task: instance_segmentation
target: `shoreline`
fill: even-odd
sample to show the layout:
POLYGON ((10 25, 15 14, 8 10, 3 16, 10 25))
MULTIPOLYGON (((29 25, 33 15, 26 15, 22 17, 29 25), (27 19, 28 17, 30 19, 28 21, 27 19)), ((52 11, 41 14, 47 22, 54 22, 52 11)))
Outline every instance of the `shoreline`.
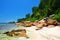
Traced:
MULTIPOLYGON (((56 27, 54 24, 55 21, 53 19, 52 24, 54 25, 50 25, 50 23, 47 27, 45 24, 45 21, 43 20, 39 21, 36 21, 33 23, 35 26, 26 25, 31 27, 20 26, 22 25, 18 25, 16 26, 18 27, 13 30, 9 32, 5 32, 6 36, 8 34, 9 35, 13 35, 10 37, 14 38, 14 37, 19 38, 15 40, 21 40, 19 39, 23 40, 21 39, 26 40, 51 40, 49 39, 53 40, 52 39, 56 40, 60 40, 59 37, 60 39, 60 25, 59 27, 58 23, 56 27), (40 22, 40 23, 39 24, 39 22, 40 22), (38 25, 38 26, 37 27, 37 25, 38 25), (26 32, 25 33, 25 31, 26 31, 26 32), (27 37, 28 37, 28 38, 27 39, 27 37)), ((30 22, 27 22, 26 24, 25 22, 25 26, 27 23, 30 24, 30 22)), ((50 21, 49 20, 49 22, 50 22, 50 21)))
MULTIPOLYGON (((31 26, 33 27, 27 27, 25 28, 27 32, 25 33, 27 34, 29 38, 27 39, 24 37, 15 37, 17 38, 11 37, 15 39, 13 40, 17 39, 16 40, 24 39, 23 40, 48 40, 52 39, 50 40, 54 39, 58 40, 60 36, 59 37, 60 32, 59 34, 60 28, 59 26, 58 26, 51 28, 44 27, 40 30, 35 30, 38 28, 35 26, 31 26), (55 30, 56 32, 54 35, 55 30), (57 33, 58 33, 58 34, 57 35, 57 33), (50 35, 52 36, 49 36, 50 35), (48 38, 49 39, 47 39, 47 38, 48 38)), ((3 39, 4 39, 4 38, 3 37, 3 39)))

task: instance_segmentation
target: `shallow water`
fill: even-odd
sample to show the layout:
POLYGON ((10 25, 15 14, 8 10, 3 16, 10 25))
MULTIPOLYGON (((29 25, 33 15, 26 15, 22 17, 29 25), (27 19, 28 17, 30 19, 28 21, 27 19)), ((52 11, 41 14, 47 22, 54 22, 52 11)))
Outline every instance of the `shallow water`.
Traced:
POLYGON ((4 32, 13 30, 13 29, 17 28, 17 25, 13 24, 0 24, 0 33, 4 33, 4 32))
MULTIPOLYGON (((3 24, 5 25, 1 24, 0 23, 0 40, 60 40, 60 27, 57 26, 53 28, 49 28, 45 27, 40 30, 35 30, 38 29, 34 26, 30 27, 26 27, 26 33, 29 38, 28 39, 24 37, 11 37, 4 34, 1 34, 3 32, 10 31, 14 29, 19 28, 23 28, 23 26, 20 26, 18 27, 14 24, 3 24), (2 25, 2 26, 1 27, 1 25, 2 25), (2 32, 1 33, 1 31, 2 31, 2 32)), ((25 27, 24 26, 24 28, 25 28, 25 27)))
POLYGON ((4 34, 0 34, 0 40, 16 40, 16 38, 10 37, 4 34))
POLYGON ((18 26, 14 24, 0 24, 0 40, 26 40, 26 38, 20 37, 12 37, 5 35, 7 34, 2 34, 2 33, 13 30, 19 28, 21 28, 21 25, 20 27, 16 27, 18 26))
POLYGON ((26 38, 22 37, 10 37, 4 34, 0 34, 0 40, 28 40, 26 38))

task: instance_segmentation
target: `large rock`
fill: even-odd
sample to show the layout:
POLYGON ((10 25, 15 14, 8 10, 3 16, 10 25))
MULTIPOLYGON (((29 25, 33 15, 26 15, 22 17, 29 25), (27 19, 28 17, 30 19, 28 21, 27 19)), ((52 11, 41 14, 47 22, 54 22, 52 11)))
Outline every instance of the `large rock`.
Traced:
POLYGON ((28 21, 24 21, 24 26, 29 27, 33 26, 32 25, 32 22, 28 21))
POLYGON ((48 28, 52 28, 56 26, 53 25, 48 25, 48 28))
POLYGON ((57 25, 57 20, 48 20, 47 24, 50 25, 57 25))
POLYGON ((40 23, 45 22, 45 20, 43 19, 39 21, 40 23))
POLYGON ((18 29, 16 30, 12 30, 11 32, 7 32, 3 33, 9 35, 7 36, 16 37, 26 37, 27 39, 26 30, 24 29, 18 29))
POLYGON ((39 23, 39 21, 37 19, 33 24, 33 26, 37 26, 39 23))
POLYGON ((57 26, 60 26, 60 22, 57 22, 57 26))
POLYGON ((24 22, 20 22, 15 24, 18 26, 24 26, 24 22))
POLYGON ((39 24, 35 26, 39 29, 42 29, 43 28, 43 24, 39 24))
POLYGON ((43 26, 47 26, 47 24, 46 20, 42 19, 42 20, 38 22, 41 24, 43 24, 43 26))
POLYGON ((45 20, 41 20, 41 22, 40 20, 36 26, 37 27, 40 29, 42 29, 42 28, 47 26, 47 22, 46 24, 45 20))

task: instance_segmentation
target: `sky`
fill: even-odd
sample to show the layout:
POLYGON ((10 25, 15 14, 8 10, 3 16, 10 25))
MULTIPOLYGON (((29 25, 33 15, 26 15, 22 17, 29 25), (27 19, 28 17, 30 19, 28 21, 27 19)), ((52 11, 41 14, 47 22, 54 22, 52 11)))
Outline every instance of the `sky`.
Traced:
POLYGON ((32 7, 36 6, 37 8, 38 4, 39 6, 40 0, 0 0, 0 22, 6 22, 13 21, 17 21, 17 19, 21 18, 25 18, 25 15, 28 13, 32 14, 32 7))

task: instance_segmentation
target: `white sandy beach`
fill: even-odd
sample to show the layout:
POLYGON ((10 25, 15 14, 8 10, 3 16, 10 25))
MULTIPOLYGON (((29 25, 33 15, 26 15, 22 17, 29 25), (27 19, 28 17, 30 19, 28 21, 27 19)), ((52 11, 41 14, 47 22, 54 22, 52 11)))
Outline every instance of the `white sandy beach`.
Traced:
POLYGON ((44 27, 43 29, 39 30, 34 30, 37 28, 34 26, 31 27, 26 29, 27 31, 27 35, 29 36, 29 40, 60 40, 60 27, 56 26, 57 27, 50 28, 44 27), (30 32, 30 36, 29 34, 30 32))
POLYGON ((27 32, 28 33, 26 33, 29 38, 28 39, 24 37, 16 37, 18 38, 14 37, 9 37, 5 35, 1 34, 0 35, 0 40, 60 40, 60 27, 57 26, 52 28, 43 27, 41 30, 35 30, 38 29, 34 26, 30 27, 25 28, 27 32), (2 37, 2 35, 3 35, 3 36, 2 37))

